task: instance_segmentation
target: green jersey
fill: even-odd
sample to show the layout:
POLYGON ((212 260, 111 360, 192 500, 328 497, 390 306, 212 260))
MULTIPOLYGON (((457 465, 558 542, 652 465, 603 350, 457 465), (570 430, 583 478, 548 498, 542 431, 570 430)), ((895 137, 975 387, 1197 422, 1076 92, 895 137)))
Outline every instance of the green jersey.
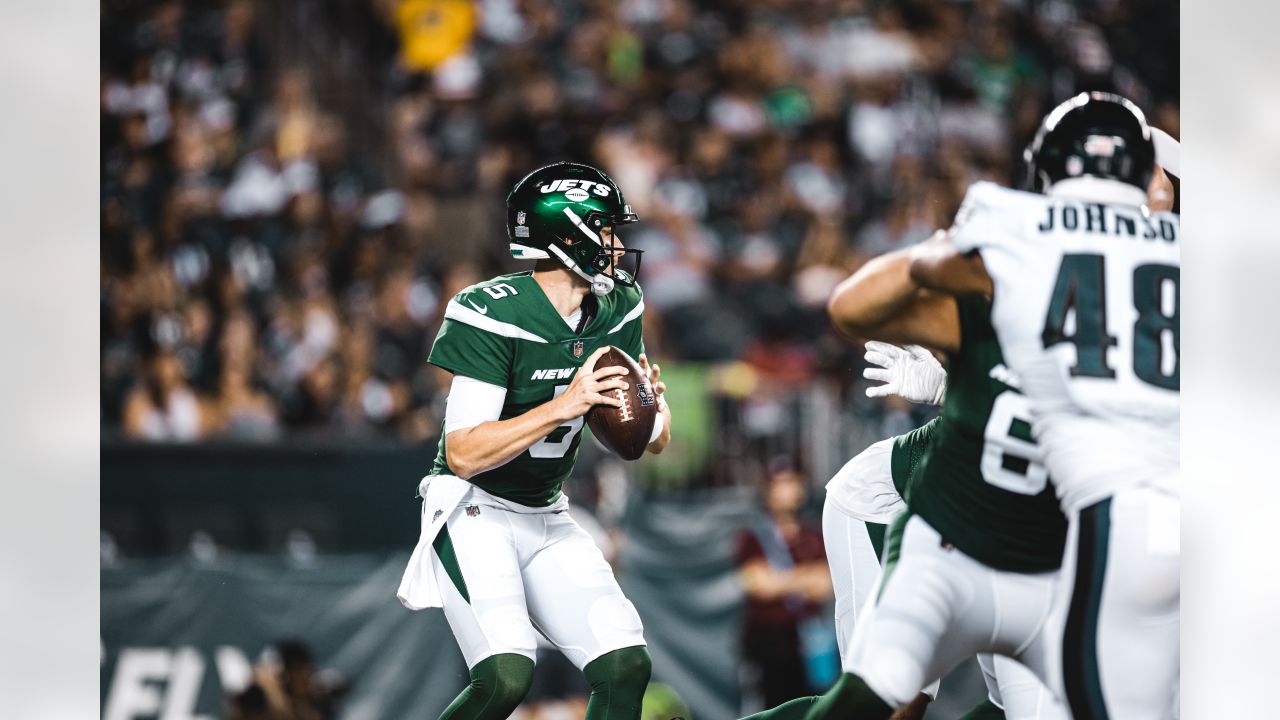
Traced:
POLYGON ((961 350, 949 357, 947 387, 940 418, 896 440, 893 457, 894 480, 897 485, 899 472, 911 473, 903 494, 912 512, 921 516, 950 543, 977 560, 995 569, 1019 572, 1044 572, 1059 568, 1065 540, 1066 523, 1031 431, 1028 399, 1019 391, 1017 377, 1007 368, 990 321, 990 303, 983 298, 957 298, 961 333, 961 350))
MULTIPOLYGON (((643 299, 639 286, 628 287, 619 283, 612 292, 596 299, 596 311, 579 334, 559 315, 529 272, 501 276, 460 291, 447 305, 445 319, 430 352, 428 362, 456 374, 506 388, 506 396, 499 420, 513 418, 553 399, 566 389, 579 367, 597 348, 613 344, 635 358, 643 351, 642 328, 643 299)), ((495 496, 527 506, 544 507, 555 502, 576 461, 584 422, 582 417, 567 422, 506 464, 469 478, 470 482, 495 496)), ((447 462, 443 428, 431 475, 452 474, 447 462)))

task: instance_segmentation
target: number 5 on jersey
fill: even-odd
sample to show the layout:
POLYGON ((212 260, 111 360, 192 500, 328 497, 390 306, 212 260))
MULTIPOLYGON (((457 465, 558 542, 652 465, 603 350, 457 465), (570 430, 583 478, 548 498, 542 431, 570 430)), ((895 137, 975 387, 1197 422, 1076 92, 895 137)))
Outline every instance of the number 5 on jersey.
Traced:
MULTIPOLYGON (((534 458, 545 459, 563 458, 571 447, 574 439, 583 428, 584 418, 580 416, 556 428, 544 438, 533 445, 529 449, 530 456, 534 458)), ((566 391, 569 385, 555 385, 553 399, 557 398, 566 391)))

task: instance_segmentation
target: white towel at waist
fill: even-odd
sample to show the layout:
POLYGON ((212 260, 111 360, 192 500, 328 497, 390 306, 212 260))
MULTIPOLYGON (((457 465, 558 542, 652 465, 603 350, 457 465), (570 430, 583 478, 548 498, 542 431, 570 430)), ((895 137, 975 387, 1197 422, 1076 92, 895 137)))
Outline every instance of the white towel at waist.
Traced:
POLYGON ((568 509, 568 497, 562 494, 557 501, 546 507, 529 507, 510 502, 492 495, 464 480, 451 475, 425 476, 419 483, 419 494, 423 497, 420 538, 409 560, 397 592, 397 597, 403 605, 412 610, 444 606, 434 570, 436 556, 432 546, 441 528, 445 526, 451 514, 462 504, 476 504, 502 508, 514 512, 532 514, 552 512, 568 509))
POLYGON ((397 592, 397 598, 410 610, 419 610, 429 607, 442 607, 443 603, 433 567, 435 554, 432 549, 432 544, 441 527, 445 525, 446 515, 454 510, 472 485, 454 475, 425 476, 419 484, 419 494, 423 497, 420 538, 412 553, 397 592))

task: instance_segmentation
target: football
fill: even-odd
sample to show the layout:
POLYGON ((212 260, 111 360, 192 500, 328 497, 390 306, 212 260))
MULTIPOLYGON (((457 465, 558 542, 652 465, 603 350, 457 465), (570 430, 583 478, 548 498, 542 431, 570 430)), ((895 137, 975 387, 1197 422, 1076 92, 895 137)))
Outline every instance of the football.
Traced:
POLYGON ((644 452, 652 435, 658 409, 657 397, 648 379, 636 361, 619 348, 611 346, 597 361, 596 368, 619 366, 628 370, 623 377, 630 387, 607 392, 622 401, 623 405, 619 408, 603 405, 596 405, 586 414, 586 421, 596 439, 608 449, 625 460, 637 460, 644 452))

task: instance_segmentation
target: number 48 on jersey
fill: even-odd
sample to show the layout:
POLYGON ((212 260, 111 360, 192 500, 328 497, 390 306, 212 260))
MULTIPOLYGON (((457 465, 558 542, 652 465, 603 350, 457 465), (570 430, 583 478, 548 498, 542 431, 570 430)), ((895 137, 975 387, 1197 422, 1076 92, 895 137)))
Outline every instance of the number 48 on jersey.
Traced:
POLYGON ((1164 264, 1142 264, 1132 270, 1132 305, 1137 315, 1131 327, 1112 327, 1107 314, 1106 281, 1106 259, 1102 254, 1082 253, 1063 256, 1047 312, 1041 337, 1045 350, 1065 341, 1076 346, 1077 358, 1070 371, 1072 377, 1115 378, 1115 369, 1108 362, 1107 350, 1119 342, 1114 332, 1132 332, 1132 366, 1134 375, 1143 381, 1160 389, 1180 390, 1179 311, 1180 268, 1164 264))

